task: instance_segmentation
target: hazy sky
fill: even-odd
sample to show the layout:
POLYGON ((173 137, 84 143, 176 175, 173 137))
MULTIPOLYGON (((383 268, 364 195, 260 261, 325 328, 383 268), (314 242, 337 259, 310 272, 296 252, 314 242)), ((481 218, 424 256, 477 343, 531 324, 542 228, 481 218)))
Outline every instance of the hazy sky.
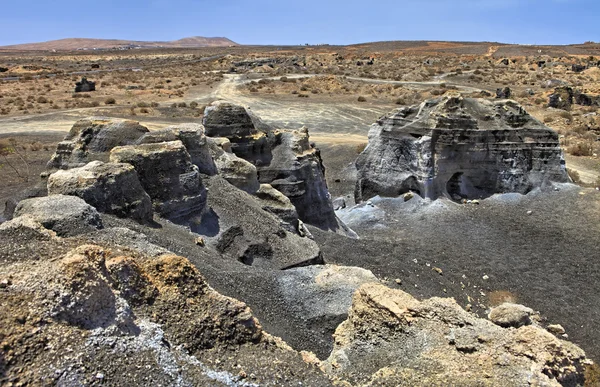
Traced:
POLYGON ((1 0, 0 5, 0 45, 42 41, 71 37, 128 39, 135 40, 173 40, 190 36, 224 36, 242 44, 295 44, 314 43, 346 44, 384 40, 431 40, 498 41, 508 43, 549 44, 581 43, 585 41, 600 41, 598 22, 600 15, 600 0, 405 0, 344 0, 249 0, 93 0, 1 0))

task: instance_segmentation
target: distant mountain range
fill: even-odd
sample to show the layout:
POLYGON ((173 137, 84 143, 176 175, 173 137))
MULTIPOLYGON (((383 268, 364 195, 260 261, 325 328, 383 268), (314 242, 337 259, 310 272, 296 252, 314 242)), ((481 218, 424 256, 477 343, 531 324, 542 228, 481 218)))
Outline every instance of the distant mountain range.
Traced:
POLYGON ((144 48, 187 48, 210 47, 217 47, 238 46, 238 44, 225 37, 202 37, 196 36, 173 41, 164 42, 156 41, 138 41, 126 40, 104 39, 71 38, 35 43, 30 43, 6 46, 0 46, 0 50, 32 50, 49 51, 53 50, 60 51, 89 50, 127 49, 144 48))

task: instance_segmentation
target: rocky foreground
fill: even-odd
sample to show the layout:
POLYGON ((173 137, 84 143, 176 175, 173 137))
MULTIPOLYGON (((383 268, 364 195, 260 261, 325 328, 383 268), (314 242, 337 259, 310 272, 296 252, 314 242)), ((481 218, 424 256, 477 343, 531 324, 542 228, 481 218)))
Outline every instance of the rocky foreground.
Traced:
POLYGON ((95 118, 78 122, 52 158, 43 183, 7 204, 10 220, 0 225, 0 379, 4 385, 110 385, 245 386, 272 385, 347 386, 446 385, 469 386, 583 386, 585 369, 592 364, 582 349, 564 340, 561 326, 546 326, 532 309, 508 303, 492 310, 488 319, 479 318, 461 308, 453 299, 435 298, 419 301, 403 291, 388 288, 370 272, 359 268, 328 265, 305 223, 354 239, 357 235, 335 216, 318 150, 310 143, 307 131, 279 131, 269 127, 243 108, 220 102, 209 108, 203 124, 189 124, 152 132, 134 122, 95 118), (326 356, 296 350, 278 338, 269 334, 245 303, 218 293, 208 284, 204 271, 217 283, 236 282, 227 286, 249 300, 259 296, 275 304, 261 311, 275 330, 285 330, 290 319, 299 318, 305 333, 336 327, 332 352, 315 349, 326 356))

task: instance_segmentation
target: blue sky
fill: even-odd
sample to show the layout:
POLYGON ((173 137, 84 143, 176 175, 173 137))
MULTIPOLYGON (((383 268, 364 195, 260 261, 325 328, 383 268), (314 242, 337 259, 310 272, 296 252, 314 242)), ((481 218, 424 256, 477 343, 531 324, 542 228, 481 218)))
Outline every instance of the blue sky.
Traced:
POLYGON ((389 0, 347 0, 343 1, 313 0, 229 0, 33 0, 7 1, 0 2, 0 45, 44 41, 71 37, 128 39, 135 40, 173 40, 190 36, 224 36, 242 44, 296 44, 313 43, 347 44, 386 40, 430 40, 497 41, 507 43, 546 44, 566 44, 600 40, 598 21, 600 17, 600 0, 420 0, 393 1, 389 0))

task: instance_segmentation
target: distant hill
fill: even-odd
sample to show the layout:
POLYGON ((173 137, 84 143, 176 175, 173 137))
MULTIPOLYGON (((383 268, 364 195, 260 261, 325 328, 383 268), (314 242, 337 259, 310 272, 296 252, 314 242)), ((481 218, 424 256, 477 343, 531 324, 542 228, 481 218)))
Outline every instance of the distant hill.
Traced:
POLYGON ((159 47, 172 48, 222 47, 235 46, 239 45, 227 38, 221 37, 202 37, 196 36, 173 41, 164 42, 156 41, 136 41, 126 40, 104 39, 71 38, 37 43, 30 43, 6 46, 0 46, 0 50, 28 50, 49 51, 53 50, 60 51, 88 50, 99 49, 103 50, 112 49, 141 48, 155 48, 159 47))

